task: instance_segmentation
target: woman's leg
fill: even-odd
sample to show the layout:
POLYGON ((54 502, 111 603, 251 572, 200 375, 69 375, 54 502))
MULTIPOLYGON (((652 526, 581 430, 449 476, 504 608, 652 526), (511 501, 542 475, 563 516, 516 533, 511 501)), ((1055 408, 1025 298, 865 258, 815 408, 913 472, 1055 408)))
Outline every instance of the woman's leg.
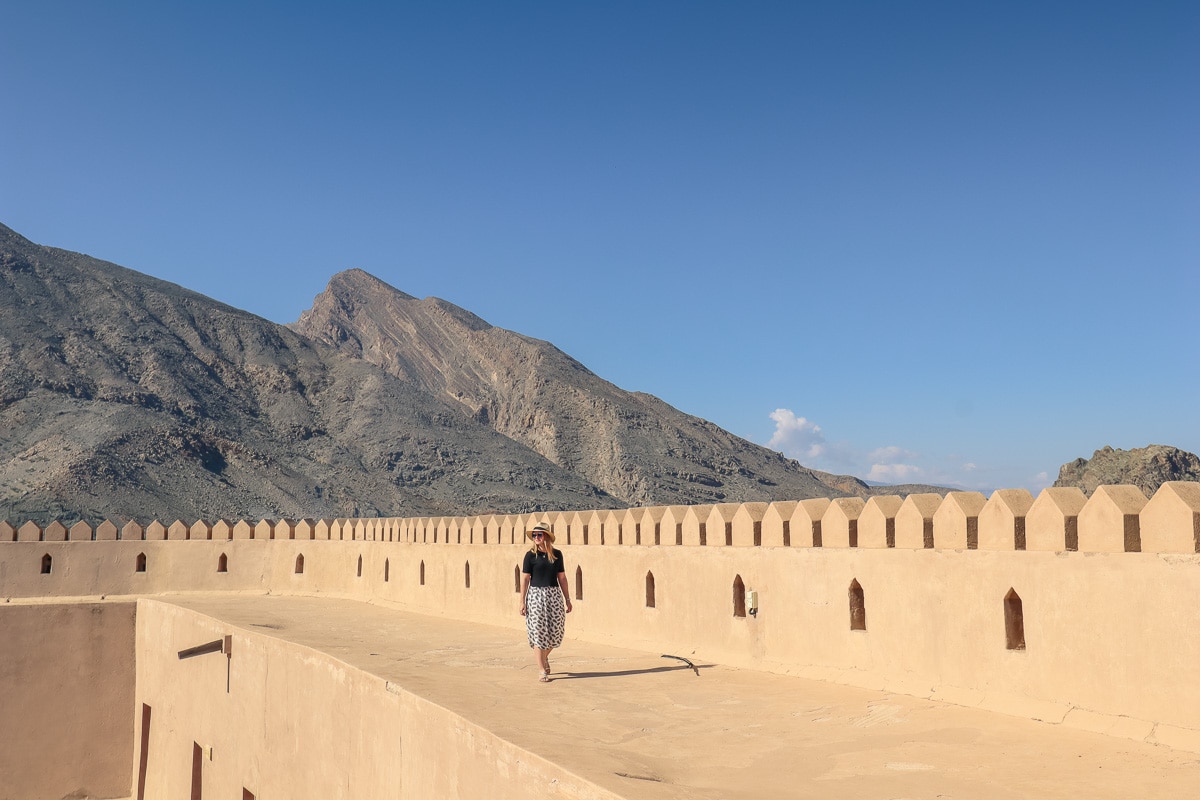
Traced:
POLYGON ((537 648, 532 648, 535 656, 535 660, 539 673, 539 677, 545 680, 549 671, 547 659, 549 650, 537 648))

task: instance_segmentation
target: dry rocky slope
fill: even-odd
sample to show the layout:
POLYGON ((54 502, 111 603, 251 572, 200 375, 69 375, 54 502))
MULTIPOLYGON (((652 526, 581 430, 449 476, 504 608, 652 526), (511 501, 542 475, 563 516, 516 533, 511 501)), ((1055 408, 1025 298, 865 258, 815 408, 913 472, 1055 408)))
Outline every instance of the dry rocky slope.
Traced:
MULTIPOLYGON (((297 323, 284 327, 169 283, 88 256, 37 245, 0 224, 0 520, 170 520, 456 514, 773 500, 943 490, 925 486, 868 487, 856 478, 816 472, 644 394, 621 391, 548 343, 501 329, 438 298, 418 300, 357 269, 338 274, 297 323)), ((1115 467, 1111 447, 1064 467, 1058 485, 1135 482, 1150 494, 1162 480, 1200 478, 1196 456, 1169 447, 1132 452, 1115 467), (1150 475, 1143 481, 1128 474, 1136 467, 1150 475)))
POLYGON ((0 520, 162 520, 427 515, 754 501, 933 490, 929 486, 868 487, 856 478, 816 472, 644 394, 623 392, 546 342, 491 326, 463 309, 434 298, 417 300, 356 269, 338 274, 295 325, 278 325, 176 285, 84 255, 35 244, 0 224, 0 476, 0 520))
POLYGON ((418 300, 358 269, 336 274, 325 291, 292 327, 305 336, 382 367, 386 372, 430 394, 458 404, 466 414, 631 505, 765 501, 823 496, 868 495, 873 491, 856 478, 812 471, 772 451, 735 436, 711 423, 683 413, 651 395, 627 392, 604 380, 549 343, 493 326, 467 311, 434 297, 418 300))
POLYGON ((370 364, 260 318, 169 283, 80 254, 36 245, 0 224, 0 519, 174 520, 432 514, 619 506, 621 501, 469 416, 458 402, 433 395, 370 364))
POLYGON ((1146 447, 1127 450, 1115 449, 1108 446, 1096 451, 1091 459, 1079 458, 1062 466, 1054 487, 1078 487, 1090 496, 1097 487, 1103 485, 1128 484, 1137 486, 1149 497, 1166 481, 1200 481, 1200 459, 1194 454, 1171 446, 1151 445, 1146 447))

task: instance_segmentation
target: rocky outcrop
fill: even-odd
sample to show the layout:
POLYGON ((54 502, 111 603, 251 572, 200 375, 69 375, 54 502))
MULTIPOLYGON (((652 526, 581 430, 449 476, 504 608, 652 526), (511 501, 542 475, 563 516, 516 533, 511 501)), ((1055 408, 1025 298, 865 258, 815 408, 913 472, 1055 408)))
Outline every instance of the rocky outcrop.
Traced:
POLYGON ((1143 448, 1123 450, 1106 446, 1094 452, 1091 459, 1079 458, 1062 466, 1054 487, 1077 487, 1089 495, 1099 486, 1126 484, 1137 486, 1150 498, 1165 481, 1200 481, 1200 457, 1175 447, 1160 445, 1150 445, 1143 448))

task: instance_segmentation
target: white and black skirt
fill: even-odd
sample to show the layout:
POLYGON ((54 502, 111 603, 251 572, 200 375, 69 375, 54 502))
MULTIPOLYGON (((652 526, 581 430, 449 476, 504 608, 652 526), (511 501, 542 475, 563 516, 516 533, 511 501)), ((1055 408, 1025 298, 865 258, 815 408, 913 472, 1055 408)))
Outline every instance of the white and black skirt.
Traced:
POLYGON ((552 649, 560 646, 564 637, 566 613, 562 592, 559 586, 551 587, 529 587, 526 598, 526 621, 529 647, 539 649, 552 649))

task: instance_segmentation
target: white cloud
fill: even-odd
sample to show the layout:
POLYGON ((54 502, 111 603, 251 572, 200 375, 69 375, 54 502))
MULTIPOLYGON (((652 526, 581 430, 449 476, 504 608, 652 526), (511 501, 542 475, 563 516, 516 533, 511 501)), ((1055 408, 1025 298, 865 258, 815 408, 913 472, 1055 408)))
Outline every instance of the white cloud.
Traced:
MULTIPOLYGON (((916 483, 985 491, 997 488, 1012 488, 997 482, 997 469, 977 460, 968 460, 956 453, 939 453, 919 452, 897 445, 861 447, 844 440, 828 440, 822 426, 786 408, 778 408, 768 416, 775 423, 775 430, 766 445, 810 468, 840 474, 853 475, 875 483, 892 484, 916 483)), ((1039 490, 1052 482, 1051 477, 1043 472, 1028 488, 1039 490)))
POLYGON ((1048 487, 1052 486, 1057 477, 1053 477, 1046 471, 1041 471, 1029 483, 1027 487, 1030 491, 1036 494, 1048 487))
POLYGON ((874 464, 897 464, 902 461, 910 461, 916 459, 918 454, 908 450, 895 446, 888 446, 873 450, 868 454, 867 459, 874 464))
POLYGON ((910 464, 889 464, 875 463, 871 467, 866 479, 871 481, 887 483, 905 483, 922 482, 924 471, 921 467, 910 464))
POLYGON ((769 415, 776 425, 775 432, 767 443, 768 447, 775 449, 790 457, 802 460, 820 459, 826 453, 826 441, 821 427, 803 417, 799 417, 789 409, 779 408, 769 415))

